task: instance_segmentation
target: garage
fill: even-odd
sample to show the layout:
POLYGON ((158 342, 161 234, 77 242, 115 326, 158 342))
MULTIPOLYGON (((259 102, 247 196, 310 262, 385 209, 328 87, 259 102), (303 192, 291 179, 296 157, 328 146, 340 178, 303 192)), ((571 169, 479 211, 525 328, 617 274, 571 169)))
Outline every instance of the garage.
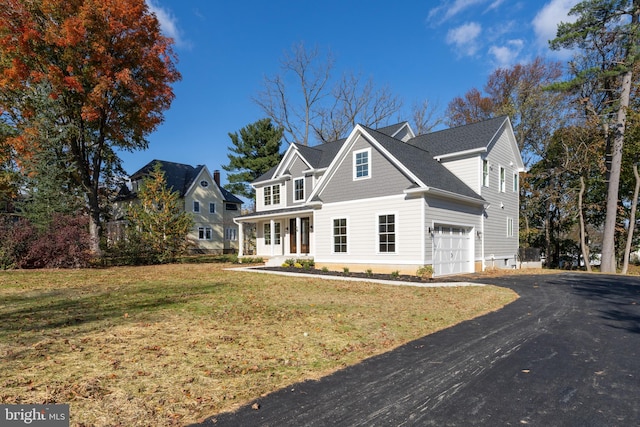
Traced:
POLYGON ((472 228, 442 224, 436 224, 433 230, 433 259, 434 275, 439 276, 473 272, 473 251, 470 233, 472 228))

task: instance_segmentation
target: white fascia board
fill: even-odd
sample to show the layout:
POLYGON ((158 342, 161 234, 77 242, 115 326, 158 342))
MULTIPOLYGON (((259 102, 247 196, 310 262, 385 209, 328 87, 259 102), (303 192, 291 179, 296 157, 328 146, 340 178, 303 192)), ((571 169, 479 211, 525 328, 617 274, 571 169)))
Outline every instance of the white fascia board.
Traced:
POLYGON ((206 175, 209 181, 211 181, 210 184, 212 185, 214 184, 210 173, 206 165, 203 165, 203 167, 198 175, 198 176, 195 177, 193 181, 189 187, 185 192, 185 196, 191 192, 196 185, 200 182, 200 178, 203 172, 206 172, 206 175))
POLYGON ((404 190, 404 193, 408 195, 417 195, 430 193, 431 194, 456 200, 477 205, 488 207, 488 202, 484 201, 471 197, 458 194, 448 191, 430 187, 421 187, 419 188, 413 188, 404 190))
MULTIPOLYGON (((289 174, 285 174, 268 180, 260 181, 257 186, 260 187, 267 185, 270 185, 284 182, 285 181, 289 180, 293 177, 289 174)), ((251 185, 255 190, 256 186, 256 185, 251 184, 251 185)))
POLYGON ((362 127, 358 124, 357 124, 352 131, 345 141, 345 142, 333 159, 330 164, 325 170, 329 173, 324 173, 321 177, 309 196, 307 200, 312 200, 325 186, 327 181, 332 177, 337 165, 343 160, 341 160, 344 156, 346 151, 348 151, 353 144, 356 138, 357 134, 363 131, 362 127))
POLYGON ((466 156, 472 154, 477 154, 486 153, 487 151, 487 147, 479 147, 481 148, 477 148, 458 152, 450 153, 438 156, 434 156, 434 159, 440 162, 440 161, 444 159, 445 160, 450 158, 461 157, 466 156))
POLYGON ((308 209, 303 209, 295 211, 289 212, 280 212, 268 213, 263 211, 263 213, 251 216, 246 216, 241 218, 237 217, 233 218, 233 221, 237 224, 247 222, 256 222, 257 220, 279 218, 290 217, 294 215, 309 213, 313 213, 314 209, 312 206, 308 209))
POLYGON ((428 187, 422 181, 401 162, 397 159, 381 145, 377 142, 375 138, 369 134, 366 130, 362 129, 362 133, 367 136, 370 143, 376 147, 393 165, 397 167, 407 176, 414 182, 421 187, 428 187))

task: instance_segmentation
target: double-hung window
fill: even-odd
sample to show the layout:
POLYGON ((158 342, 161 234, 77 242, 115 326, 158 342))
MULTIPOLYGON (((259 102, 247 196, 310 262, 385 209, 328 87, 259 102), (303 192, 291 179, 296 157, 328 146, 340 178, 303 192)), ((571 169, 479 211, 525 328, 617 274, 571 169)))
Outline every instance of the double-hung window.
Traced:
POLYGON ((513 218, 508 217, 507 220, 507 237, 513 237, 514 235, 514 223, 513 218))
POLYGON ((281 244, 281 225, 279 222, 275 222, 274 225, 274 244, 278 245, 281 244))
POLYGON ((519 190, 519 177, 517 173, 514 173, 513 176, 513 192, 518 192, 519 190))
POLYGON ((304 199, 304 178, 299 178, 294 181, 294 201, 300 201, 304 199))
POLYGON ((280 185, 274 185, 272 188, 272 192, 273 204, 276 205, 280 204, 280 185))
POLYGON ((371 175, 371 168, 370 159, 371 149, 366 149, 353 152, 353 163, 354 167, 353 174, 353 179, 355 180, 369 178, 371 175))
POLYGON ((267 186, 263 188, 264 196, 264 205, 271 205, 272 203, 272 198, 271 191, 272 187, 271 186, 267 186))
POLYGON ((200 205, 199 201, 193 201, 193 212, 198 213, 200 212, 200 205))
POLYGON ((211 202, 209 204, 209 212, 210 214, 214 214, 215 212, 215 203, 211 202))
POLYGON ((386 215, 379 215, 378 219, 379 233, 379 252, 384 253, 395 253, 396 249, 395 220, 395 214, 388 214, 386 215))
POLYGON ((198 230, 198 236, 199 240, 211 240, 212 238, 212 229, 209 227, 199 227, 198 230))
POLYGON ((500 192, 505 192, 506 187, 505 186, 505 182, 506 172, 504 168, 502 167, 500 167, 499 172, 499 186, 500 192))
POLYGON ((333 245, 334 253, 347 253, 347 219, 345 218, 333 219, 333 245))

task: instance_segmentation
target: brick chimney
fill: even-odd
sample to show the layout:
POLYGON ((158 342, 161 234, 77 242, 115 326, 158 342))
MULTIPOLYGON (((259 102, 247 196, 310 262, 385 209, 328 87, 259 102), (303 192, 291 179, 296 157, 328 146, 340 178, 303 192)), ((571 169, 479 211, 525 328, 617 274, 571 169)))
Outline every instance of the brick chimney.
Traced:
POLYGON ((215 183, 220 187, 220 171, 218 170, 214 170, 213 177, 215 183))

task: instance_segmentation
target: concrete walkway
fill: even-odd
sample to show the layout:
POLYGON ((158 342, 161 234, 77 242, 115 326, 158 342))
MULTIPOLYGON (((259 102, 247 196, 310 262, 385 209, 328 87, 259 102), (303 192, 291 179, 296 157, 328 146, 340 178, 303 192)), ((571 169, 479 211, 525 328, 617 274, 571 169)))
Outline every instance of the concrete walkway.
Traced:
POLYGON ((475 286, 485 286, 481 283, 463 282, 419 282, 384 280, 369 278, 351 277, 304 273, 288 272, 272 270, 267 270, 260 267, 236 267, 227 269, 226 270, 278 275, 294 277, 310 277, 328 280, 338 280, 360 282, 377 283, 390 285, 424 287, 452 287, 475 286))

